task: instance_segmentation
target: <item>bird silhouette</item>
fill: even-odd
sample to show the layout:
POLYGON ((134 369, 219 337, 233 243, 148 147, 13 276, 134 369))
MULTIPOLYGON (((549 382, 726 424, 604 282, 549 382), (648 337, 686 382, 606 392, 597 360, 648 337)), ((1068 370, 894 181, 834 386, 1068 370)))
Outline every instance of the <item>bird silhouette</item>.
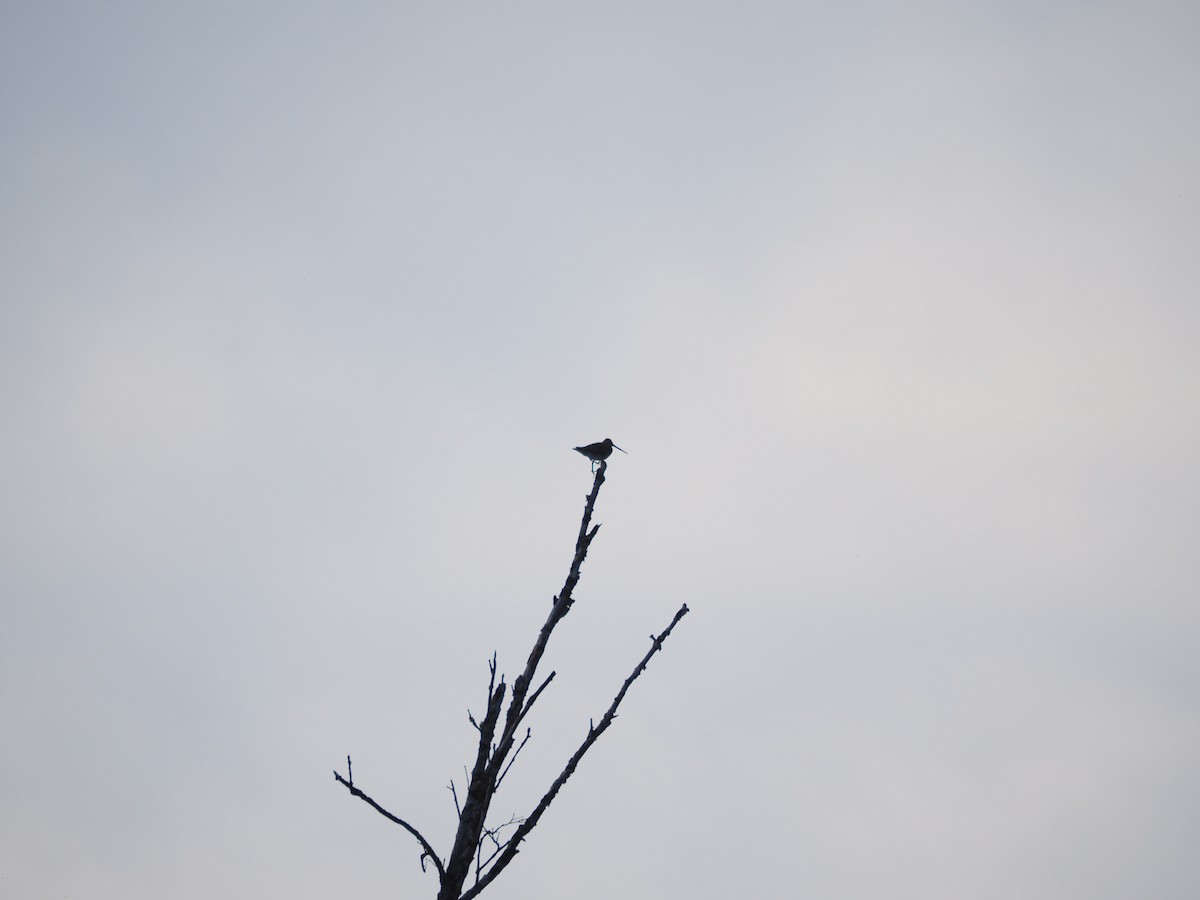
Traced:
POLYGON ((614 449, 620 450, 623 453, 628 453, 614 444, 611 438, 607 438, 602 441, 584 446, 573 448, 578 452, 591 460, 593 465, 593 471, 597 462, 602 462, 608 458, 614 449))

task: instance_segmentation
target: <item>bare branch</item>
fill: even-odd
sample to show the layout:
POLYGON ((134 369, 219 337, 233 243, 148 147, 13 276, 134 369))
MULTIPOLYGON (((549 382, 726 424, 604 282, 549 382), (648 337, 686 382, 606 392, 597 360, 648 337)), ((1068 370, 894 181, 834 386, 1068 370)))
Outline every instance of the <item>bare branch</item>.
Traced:
POLYGON ((486 887, 512 860, 519 851, 519 844, 537 824, 541 816, 570 777, 585 754, 616 717, 616 711, 632 683, 644 672, 652 656, 661 649, 663 644, 676 625, 690 611, 685 603, 676 613, 668 627, 657 637, 653 638, 652 646, 624 683, 598 725, 589 727, 588 735, 535 808, 509 840, 503 853, 483 877, 473 886, 461 895, 460 900, 470 900, 486 887))
POLYGON ((552 671, 550 674, 530 697, 526 703, 522 712, 518 720, 518 724, 526 716, 533 705, 542 692, 556 676, 556 671, 552 671))
POLYGON ((527 734, 513 753, 507 764, 496 780, 495 790, 498 790, 507 773, 515 762, 518 757, 520 752, 531 737, 531 728, 527 728, 527 734))
POLYGON ((512 694, 498 750, 493 759, 489 774, 493 780, 497 777, 514 742, 517 728, 525 710, 525 698, 554 628, 569 611, 574 601, 572 593, 580 578, 582 565, 586 557, 588 549, 598 530, 599 525, 588 528, 599 491, 605 480, 606 463, 602 461, 594 477, 593 489, 586 499, 584 512, 574 555, 563 589, 558 593, 558 599, 542 627, 529 656, 523 673, 514 681, 512 694))
POLYGON ((343 778, 335 769, 334 774, 337 781, 345 786, 353 796, 360 798, 386 818, 404 828, 419 842, 423 849, 423 856, 428 856, 433 862, 439 874, 439 878, 444 878, 445 872, 442 862, 429 843, 416 828, 385 809, 370 797, 352 784, 348 778, 343 778))

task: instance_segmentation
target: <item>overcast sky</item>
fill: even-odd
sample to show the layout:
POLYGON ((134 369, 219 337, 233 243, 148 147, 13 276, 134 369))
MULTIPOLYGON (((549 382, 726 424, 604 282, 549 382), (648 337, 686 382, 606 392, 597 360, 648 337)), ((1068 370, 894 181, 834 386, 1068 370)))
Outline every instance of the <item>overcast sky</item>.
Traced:
POLYGON ((565 576, 590 472, 572 446, 610 436, 630 453, 613 460, 595 515, 603 525, 545 664, 559 674, 533 715, 534 735, 495 811, 525 814, 681 602, 692 608, 514 863, 486 894, 495 900, 780 897, 832 900, 1191 900, 1200 895, 1200 355, 1200 12, 1189 2, 653 3, 6 2, 0 20, 0 891, 13 898, 433 898, 413 841, 333 782, 350 753, 357 783, 448 852, 455 824, 448 784, 471 761, 491 653, 515 675, 565 576))

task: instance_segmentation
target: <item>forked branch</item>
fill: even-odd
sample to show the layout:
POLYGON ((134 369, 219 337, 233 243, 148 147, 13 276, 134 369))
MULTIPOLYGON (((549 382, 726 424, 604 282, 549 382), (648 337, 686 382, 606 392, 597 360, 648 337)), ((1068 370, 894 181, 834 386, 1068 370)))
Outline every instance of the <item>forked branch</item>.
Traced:
POLYGON ((659 651, 675 626, 690 611, 685 603, 679 609, 666 629, 658 637, 652 636, 652 646, 625 681, 598 725, 590 725, 587 736, 533 811, 506 843, 504 851, 478 883, 462 894, 460 900, 470 900, 486 887, 517 855, 520 843, 538 823, 539 819, 574 772, 582 758, 605 730, 612 724, 619 706, 631 685, 645 670, 654 654, 659 651))

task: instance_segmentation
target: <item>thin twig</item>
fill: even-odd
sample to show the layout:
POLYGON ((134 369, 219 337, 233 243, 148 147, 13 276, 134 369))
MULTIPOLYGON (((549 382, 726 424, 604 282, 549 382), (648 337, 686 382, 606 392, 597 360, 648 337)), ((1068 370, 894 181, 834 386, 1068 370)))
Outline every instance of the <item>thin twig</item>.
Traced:
POLYGON ((497 842, 496 849, 490 854, 488 858, 483 860, 476 873, 476 883, 478 883, 480 878, 480 874, 482 870, 487 868, 492 862, 509 844, 510 839, 502 843, 497 842))
MULTIPOLYGON (((508 844, 508 840, 500 841, 497 835, 504 829, 512 826, 521 824, 526 820, 514 814, 508 821, 494 828, 487 829, 484 834, 485 838, 492 840, 495 848, 489 856, 480 863, 479 861, 481 854, 477 854, 477 866, 475 879, 478 883, 481 871, 486 868, 503 850, 508 844)), ((481 839, 480 849, 484 843, 481 839)))
POLYGON ((556 671, 552 671, 538 688, 534 692, 525 704, 524 708, 518 720, 518 724, 528 713, 531 708, 542 692, 556 676, 556 671))
POLYGON ((494 790, 498 790, 507 773, 515 762, 518 757, 520 752, 531 737, 531 728, 527 728, 527 733, 525 737, 516 748, 504 769, 497 778, 494 790))

